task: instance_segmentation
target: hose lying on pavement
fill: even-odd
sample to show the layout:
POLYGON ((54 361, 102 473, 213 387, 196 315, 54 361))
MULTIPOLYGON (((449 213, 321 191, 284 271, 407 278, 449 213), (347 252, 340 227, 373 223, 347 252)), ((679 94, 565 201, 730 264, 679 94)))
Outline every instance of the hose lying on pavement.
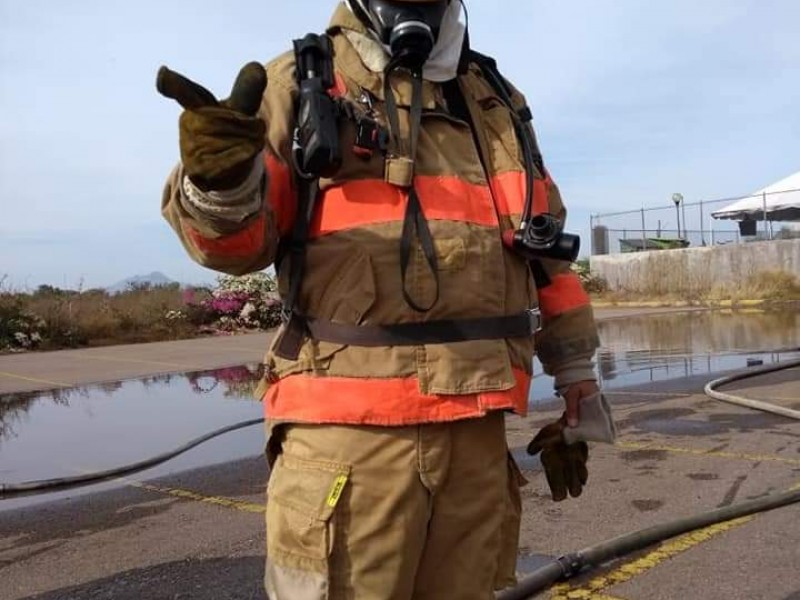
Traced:
MULTIPOLYGON (((722 522, 800 502, 800 490, 794 490, 731 506, 630 533, 559 558, 536 570, 520 582, 516 587, 497 594, 497 600, 527 600, 556 582, 569 579, 587 569, 681 534, 722 522)), ((705 393, 712 398, 797 419, 800 418, 800 412, 765 402, 742 398, 716 391, 717 386, 781 370, 800 367, 800 360, 746 371, 712 381, 705 386, 705 393)))
MULTIPOLYGON (((495 600, 527 600, 558 581, 569 579, 588 569, 676 536, 721 522, 775 509, 800 502, 799 489, 723 508, 626 534, 553 560, 526 577, 516 587, 498 593, 495 600)), ((164 463, 214 438, 229 432, 263 423, 265 419, 259 418, 231 425, 199 437, 176 449, 137 463, 109 470, 72 477, 27 482, 16 484, 0 484, 0 500, 12 497, 50 492, 97 483, 142 471, 164 463)), ((714 380, 705 387, 706 394, 713 398, 800 419, 800 412, 758 401, 741 398, 714 391, 715 387, 750 377, 800 366, 800 361, 793 361, 714 380)))
POLYGON ((722 401, 795 419, 800 421, 800 411, 776 405, 766 402, 737 396, 717 391, 717 387, 737 381, 785 369, 800 367, 800 360, 796 360, 747 371, 712 381, 706 385, 704 391, 707 396, 722 401))
POLYGON ((539 592, 559 581, 569 579, 585 570, 681 534, 722 522, 800 502, 800 489, 777 494, 666 523, 623 535, 559 558, 538 569, 525 578, 514 588, 501 592, 496 596, 497 600, 523 600, 531 598, 539 592))
POLYGON ((11 484, 0 483, 0 500, 21 496, 46 493, 93 484, 128 475, 148 469, 166 462, 212 439, 236 430, 263 423, 264 419, 260 418, 242 422, 225 427, 197 438, 183 445, 176 449, 136 463, 103 471, 70 477, 58 478, 11 484))

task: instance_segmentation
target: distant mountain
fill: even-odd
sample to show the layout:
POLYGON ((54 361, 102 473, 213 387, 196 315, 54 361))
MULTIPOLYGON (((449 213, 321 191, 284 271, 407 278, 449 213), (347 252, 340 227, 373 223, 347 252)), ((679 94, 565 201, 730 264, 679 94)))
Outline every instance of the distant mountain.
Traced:
POLYGON ((144 286, 157 287, 165 286, 177 283, 160 272, 153 272, 149 274, 133 276, 119 282, 105 289, 110 293, 118 293, 127 291, 133 288, 144 286))

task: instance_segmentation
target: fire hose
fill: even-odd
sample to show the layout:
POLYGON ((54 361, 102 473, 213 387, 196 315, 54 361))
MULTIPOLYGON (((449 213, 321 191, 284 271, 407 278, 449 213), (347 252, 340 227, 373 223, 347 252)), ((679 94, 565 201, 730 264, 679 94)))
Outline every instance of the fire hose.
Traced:
MULTIPOLYGON (((800 488, 669 522, 626 534, 557 558, 527 576, 516 587, 497 593, 496 600, 527 600, 556 582, 567 580, 609 561, 626 555, 673 537, 718 523, 783 507, 800 502, 800 488)), ((14 497, 58 491, 103 482, 145 470, 166 462, 210 440, 230 432, 264 423, 263 417, 227 426, 199 437, 171 451, 125 466, 77 476, 8 484, 0 483, 0 500, 14 497)), ((764 402, 742 398, 716 391, 715 387, 751 377, 800 366, 800 361, 792 361, 713 380, 704 389, 710 397, 748 407, 771 412, 796 419, 800 417, 800 411, 788 409, 764 402)))

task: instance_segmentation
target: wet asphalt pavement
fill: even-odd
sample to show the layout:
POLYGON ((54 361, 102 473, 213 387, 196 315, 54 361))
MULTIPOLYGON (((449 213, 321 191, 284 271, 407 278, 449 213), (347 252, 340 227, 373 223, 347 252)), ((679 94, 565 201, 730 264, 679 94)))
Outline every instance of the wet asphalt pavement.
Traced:
MULTIPOLYGON (((39 506, 0 512, 0 597, 8 600, 189 599, 263 599, 262 585, 264 538, 262 505, 267 470, 260 456, 141 483, 134 477, 128 487, 39 506)), ((590 483, 581 499, 555 504, 548 497, 538 461, 521 453, 533 430, 559 413, 545 408, 525 420, 509 418, 509 442, 530 482, 524 489, 524 517, 519 568, 529 570, 541 561, 639 528, 786 489, 800 482, 800 425, 775 416, 757 413, 710 400, 697 393, 708 377, 695 377, 611 393, 621 434, 618 447, 594 446, 590 466, 590 483)), ((710 531, 666 550, 653 548, 586 575, 568 587, 541 594, 541 598, 694 599, 717 598, 779 600, 796 599, 800 593, 800 507, 794 506, 710 531)), ((746 382, 742 389, 752 398, 778 398, 786 406, 800 408, 800 371, 792 370, 746 382)))
MULTIPOLYGON (((257 455, 158 477, 149 472, 126 479, 124 487, 87 493, 82 492, 26 507, 0 500, 0 600, 263 599, 265 459, 257 455)), ((529 483, 523 490, 524 514, 518 567, 525 574, 548 559, 640 528, 800 486, 800 423, 710 400, 702 394, 702 388, 711 377, 705 373, 609 391, 621 435, 617 446, 592 446, 589 484, 581 498, 555 504, 550 499, 538 459, 523 454, 534 431, 560 414, 558 405, 540 406, 528 418, 508 418, 508 440, 529 483)), ((736 600, 800 600, 800 506, 795 506, 710 528, 619 560, 536 597, 558 600, 588 598, 598 600, 693 600, 722 598, 736 600)), ((263 348, 264 335, 221 340, 225 361, 208 346, 181 344, 158 346, 143 360, 135 348, 121 348, 101 354, 56 354, 50 370, 42 358, 26 363, 19 357, 7 357, 0 370, 16 369, 16 385, 34 389, 43 384, 24 380, 50 378, 65 385, 79 375, 78 364, 90 369, 103 360, 131 377, 142 371, 166 372, 180 366, 207 367, 253 356, 263 348)), ((738 390, 740 394, 800 410, 800 368, 735 383, 724 391, 738 390)), ((704 332, 702 341, 712 353, 719 340, 704 332)), ((91 448, 98 455, 109 454, 111 440, 91 448)), ((723 328, 733 345, 748 336, 723 328)), ((618 362, 606 363, 605 376, 613 378, 618 362)), ((660 324, 654 336, 670 335, 669 325, 660 324)), ((638 350, 624 355, 628 364, 639 360, 638 350)))

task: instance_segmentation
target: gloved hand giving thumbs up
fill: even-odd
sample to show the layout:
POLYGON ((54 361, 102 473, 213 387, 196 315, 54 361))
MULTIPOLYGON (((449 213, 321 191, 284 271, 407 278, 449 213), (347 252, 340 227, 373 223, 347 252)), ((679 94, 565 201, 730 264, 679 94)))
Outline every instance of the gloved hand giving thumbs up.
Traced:
POLYGON ((265 144, 265 124, 260 118, 256 117, 267 82, 265 68, 258 63, 252 61, 242 68, 233 86, 230 97, 219 102, 212 93, 205 88, 166 67, 160 67, 157 78, 157 89, 162 95, 175 100, 185 109, 180 118, 179 126, 181 159, 186 173, 194 185, 203 190, 223 190, 232 189, 244 181, 253 167, 253 161, 265 144))

